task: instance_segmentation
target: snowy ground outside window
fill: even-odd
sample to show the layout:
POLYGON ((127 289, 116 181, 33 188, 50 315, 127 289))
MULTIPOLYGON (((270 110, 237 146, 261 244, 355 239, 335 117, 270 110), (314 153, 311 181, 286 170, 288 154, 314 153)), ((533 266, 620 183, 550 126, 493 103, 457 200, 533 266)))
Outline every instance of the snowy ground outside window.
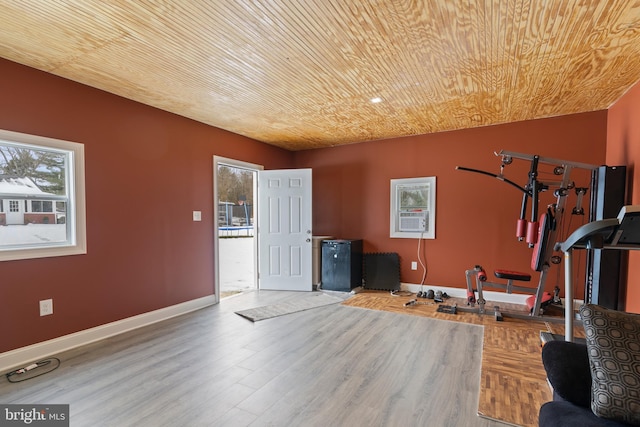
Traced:
POLYGON ((24 244, 22 245, 36 244, 66 242, 66 224, 28 224, 26 225, 12 225, 0 226, 0 247, 6 245, 13 245, 24 244))

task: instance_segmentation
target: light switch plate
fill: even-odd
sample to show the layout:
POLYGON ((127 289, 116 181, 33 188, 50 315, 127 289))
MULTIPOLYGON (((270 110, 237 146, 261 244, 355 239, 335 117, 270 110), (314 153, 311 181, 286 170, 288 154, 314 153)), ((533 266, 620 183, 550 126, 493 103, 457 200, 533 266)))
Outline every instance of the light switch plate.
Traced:
POLYGON ((193 221, 201 221, 201 211, 193 211, 193 221))

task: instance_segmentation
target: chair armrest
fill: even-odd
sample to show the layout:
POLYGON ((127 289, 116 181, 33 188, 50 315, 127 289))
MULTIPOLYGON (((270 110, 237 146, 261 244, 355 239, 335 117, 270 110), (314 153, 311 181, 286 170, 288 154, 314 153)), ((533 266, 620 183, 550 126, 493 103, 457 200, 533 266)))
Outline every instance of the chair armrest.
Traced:
POLYGON ((543 346, 542 353, 542 357, 543 365, 546 371, 548 380, 553 388, 555 393, 565 400, 577 405, 584 407, 590 407, 591 401, 591 373, 586 345, 577 343, 562 341, 550 341, 543 346))

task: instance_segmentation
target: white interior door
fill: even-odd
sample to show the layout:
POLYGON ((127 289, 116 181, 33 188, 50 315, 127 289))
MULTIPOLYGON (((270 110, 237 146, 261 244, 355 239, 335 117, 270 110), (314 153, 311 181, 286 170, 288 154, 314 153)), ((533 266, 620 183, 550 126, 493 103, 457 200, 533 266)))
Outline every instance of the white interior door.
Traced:
POLYGON ((271 170, 258 172, 258 281, 260 289, 279 290, 312 291, 312 216, 311 211, 312 176, 311 169, 296 169, 294 170, 271 170))

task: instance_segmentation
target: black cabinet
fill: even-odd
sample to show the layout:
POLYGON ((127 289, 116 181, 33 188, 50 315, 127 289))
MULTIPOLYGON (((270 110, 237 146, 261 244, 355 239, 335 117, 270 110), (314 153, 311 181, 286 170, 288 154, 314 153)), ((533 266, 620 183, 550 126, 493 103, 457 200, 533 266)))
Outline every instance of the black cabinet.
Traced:
POLYGON ((322 244, 322 289, 326 290, 343 291, 348 292, 357 287, 362 285, 363 244, 362 240, 350 240, 341 239, 337 240, 324 240, 322 244))

